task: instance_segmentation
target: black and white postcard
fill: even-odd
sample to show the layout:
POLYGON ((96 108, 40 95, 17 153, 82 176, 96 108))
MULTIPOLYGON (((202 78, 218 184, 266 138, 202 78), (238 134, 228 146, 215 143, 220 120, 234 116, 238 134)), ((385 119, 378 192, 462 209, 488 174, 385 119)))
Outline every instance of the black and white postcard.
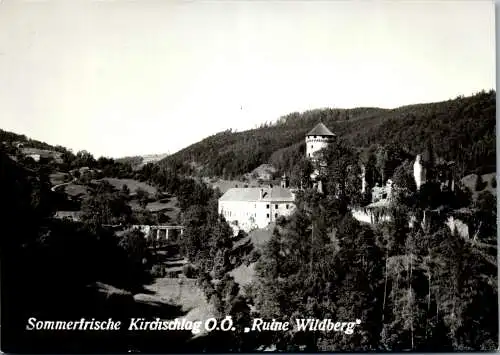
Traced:
POLYGON ((493 1, 411 1, 87 0, 0 0, 0 151, 1 351, 9 353, 54 354, 252 352, 428 352, 497 351, 499 335, 497 246, 496 107, 495 5, 493 1))

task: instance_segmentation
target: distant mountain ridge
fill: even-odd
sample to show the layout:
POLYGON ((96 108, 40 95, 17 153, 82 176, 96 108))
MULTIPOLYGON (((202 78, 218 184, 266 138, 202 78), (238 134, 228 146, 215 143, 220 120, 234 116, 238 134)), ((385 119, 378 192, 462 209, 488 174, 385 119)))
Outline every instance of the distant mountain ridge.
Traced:
POLYGON ((160 164, 183 170, 187 174, 198 174, 209 177, 236 178, 248 173, 262 164, 272 164, 281 172, 289 172, 305 153, 304 135, 319 122, 323 122, 333 133, 357 147, 364 148, 376 145, 398 144, 410 154, 419 154, 431 143, 435 153, 443 159, 458 161, 463 174, 472 172, 480 168, 491 170, 495 168, 496 158, 496 93, 492 90, 488 92, 483 91, 468 97, 459 96, 454 99, 439 102, 409 105, 393 109, 373 108, 335 109, 328 108, 312 110, 301 113, 295 112, 282 117, 272 124, 266 123, 257 128, 241 132, 227 130, 208 137, 177 152, 160 161, 160 164))
MULTIPOLYGON (((158 163, 163 166, 168 166, 180 173, 208 177, 239 178, 251 172, 263 164, 270 164, 280 173, 289 173, 305 154, 304 136, 319 122, 323 122, 334 134, 359 148, 397 143, 410 154, 419 154, 431 143, 436 154, 443 159, 456 161, 460 167, 462 175, 473 173, 490 173, 496 170, 496 93, 492 90, 482 92, 466 97, 460 96, 454 99, 438 102, 404 106, 394 109, 375 108, 371 107, 348 109, 325 108, 307 111, 302 113, 294 112, 280 118, 274 123, 266 123, 257 128, 240 132, 227 130, 208 137, 173 154, 150 154, 141 156, 118 158, 115 162, 130 162, 134 170, 138 170, 148 163, 158 163)), ((56 152, 63 154, 71 151, 59 145, 53 145, 0 129, 0 140, 6 148, 11 150, 18 146, 56 152)))
POLYGON ((151 154, 143 155, 128 157, 124 157, 115 159, 115 161, 123 163, 130 163, 132 166, 134 170, 139 170, 143 166, 149 163, 155 163, 165 158, 169 155, 168 153, 165 153, 161 154, 151 154))
POLYGON ((44 142, 32 139, 23 134, 19 134, 7 131, 0 129, 0 142, 4 142, 2 144, 15 146, 16 145, 22 146, 26 145, 27 147, 42 150, 49 151, 53 151, 63 153, 69 150, 68 149, 59 145, 51 145, 44 142))
MULTIPOLYGON (((43 154, 56 153, 58 155, 72 151, 69 149, 59 145, 52 145, 38 140, 32 139, 23 134, 18 134, 0 129, 0 141, 4 146, 20 148, 24 154, 43 154)), ((129 162, 139 168, 146 164, 156 162, 167 157, 170 153, 164 153, 160 154, 150 154, 138 156, 125 157, 114 159, 117 162, 129 162)))

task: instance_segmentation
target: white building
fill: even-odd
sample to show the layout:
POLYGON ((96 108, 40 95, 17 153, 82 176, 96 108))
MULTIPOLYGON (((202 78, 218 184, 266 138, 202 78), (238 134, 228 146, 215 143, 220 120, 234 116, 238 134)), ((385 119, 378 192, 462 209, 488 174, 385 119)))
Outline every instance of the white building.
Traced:
POLYGON ((426 172, 425 168, 422 163, 422 160, 421 155, 417 155, 413 168, 414 170, 414 177, 417 189, 418 191, 422 185, 426 182, 426 172))
POLYGON ((28 157, 32 158, 35 162, 39 162, 41 157, 40 154, 29 154, 28 157))
POLYGON ((360 208, 356 208, 351 210, 352 216, 357 220, 364 223, 375 224, 391 220, 390 214, 388 212, 388 208, 390 207, 390 203, 388 199, 383 199, 372 203, 367 206, 360 208))
POLYGON ((230 224, 234 224, 246 232, 256 228, 264 228, 281 216, 288 216, 292 214, 296 208, 294 203, 295 197, 290 189, 281 187, 269 187, 267 188, 231 188, 219 199, 218 206, 219 214, 223 215, 230 224))

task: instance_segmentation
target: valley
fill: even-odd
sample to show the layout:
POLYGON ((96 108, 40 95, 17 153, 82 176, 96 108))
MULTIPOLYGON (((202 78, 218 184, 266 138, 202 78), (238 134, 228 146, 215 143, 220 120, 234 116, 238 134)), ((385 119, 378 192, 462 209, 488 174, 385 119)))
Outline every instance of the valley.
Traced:
MULTIPOLYGON (((182 333, 171 335, 181 349, 212 351, 271 349, 357 350, 362 349, 423 350, 444 332, 450 344, 441 349, 494 347, 496 327, 494 320, 496 292, 496 178, 492 158, 495 152, 493 94, 484 92, 469 97, 391 110, 367 109, 339 110, 316 110, 285 116, 276 123, 244 132, 222 132, 157 161, 127 159, 95 158, 89 151, 73 152, 3 130, 2 157, 5 206, 9 208, 6 243, 17 253, 12 265, 24 282, 19 288, 25 309, 18 310, 23 316, 35 311, 48 316, 57 311, 61 317, 99 316, 123 318, 160 316, 170 320, 181 317, 194 321, 232 316, 239 331, 249 326, 253 317, 284 322, 289 318, 328 318, 331 311, 345 320, 362 318, 369 328, 359 328, 364 340, 356 337, 347 345, 342 334, 270 334, 203 332, 197 335, 182 333), (182 233, 152 233, 142 227, 173 226, 182 228, 182 233), (357 218, 354 210, 365 211, 367 218, 357 218), (86 302, 86 307, 80 311, 73 304, 86 302), (478 321, 482 328, 476 333, 471 330, 478 321), (73 305, 62 305, 62 299, 71 300, 73 305), (458 128, 468 130, 468 135, 459 134, 458 128), (36 298, 34 290, 44 290, 36 298), (477 305, 489 305, 480 311, 477 305), (470 334, 467 341, 460 334, 470 334)), ((124 351, 157 351, 167 338, 156 335, 143 341, 131 333, 119 334, 124 351)), ((59 345, 66 350, 72 348, 69 340, 59 345)), ((84 346, 87 340, 78 337, 75 344, 84 346)), ((19 328, 17 337, 31 336, 19 328)), ((33 344, 41 345, 43 341, 32 336, 33 344)))

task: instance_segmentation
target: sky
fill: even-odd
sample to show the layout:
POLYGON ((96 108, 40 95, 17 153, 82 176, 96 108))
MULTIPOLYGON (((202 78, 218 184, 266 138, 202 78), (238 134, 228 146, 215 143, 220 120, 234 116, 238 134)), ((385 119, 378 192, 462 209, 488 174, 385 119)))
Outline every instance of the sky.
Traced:
POLYGON ((84 149, 97 156, 118 157, 177 151, 210 135, 230 128, 241 131, 278 118, 292 112, 325 107, 350 108, 363 106, 392 108, 415 103, 440 101, 495 88, 495 43, 494 2, 485 0, 475 1, 376 1, 300 1, 296 0, 266 1, 226 0, 222 1, 116 0, 35 0, 27 1, 0 0, 0 128, 77 151, 84 149))

